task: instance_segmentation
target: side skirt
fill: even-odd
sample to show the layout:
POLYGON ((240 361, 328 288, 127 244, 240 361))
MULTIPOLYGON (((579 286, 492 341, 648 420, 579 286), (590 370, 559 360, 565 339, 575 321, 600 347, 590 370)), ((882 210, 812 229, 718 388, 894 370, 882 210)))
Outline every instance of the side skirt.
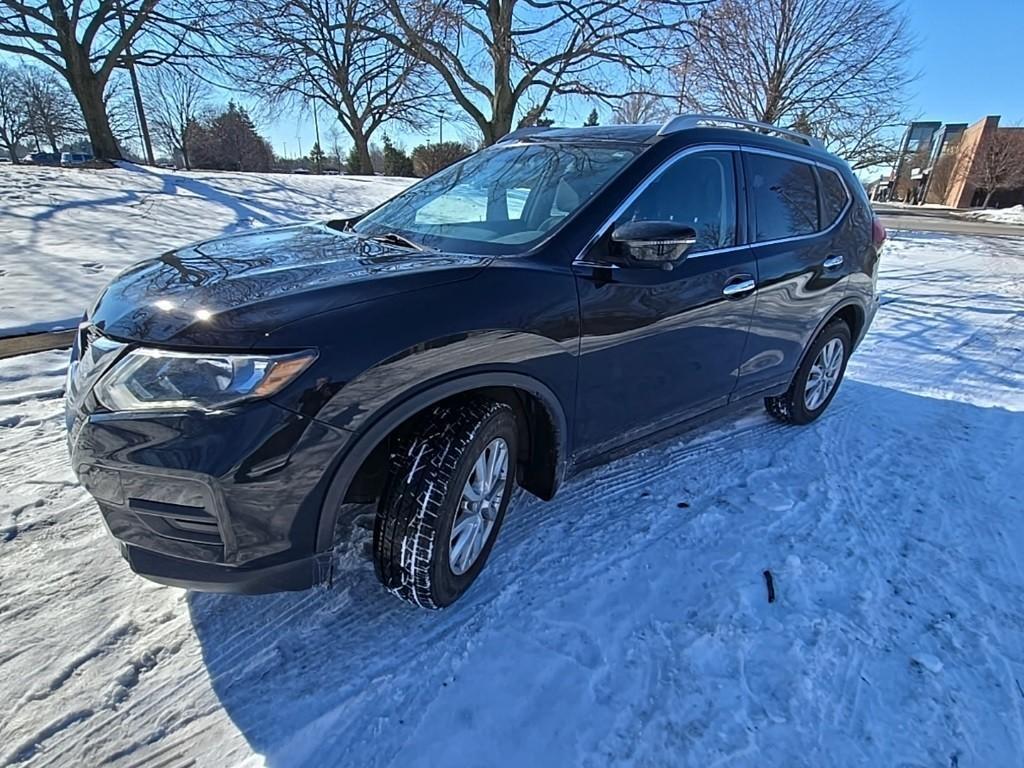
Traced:
POLYGON ((729 416, 759 403, 766 397, 784 393, 789 385, 788 381, 744 396, 721 406, 696 414, 688 416, 669 426, 660 428, 642 436, 600 452, 574 456, 566 474, 568 479, 585 470, 608 463, 696 430, 712 422, 723 420, 729 416))

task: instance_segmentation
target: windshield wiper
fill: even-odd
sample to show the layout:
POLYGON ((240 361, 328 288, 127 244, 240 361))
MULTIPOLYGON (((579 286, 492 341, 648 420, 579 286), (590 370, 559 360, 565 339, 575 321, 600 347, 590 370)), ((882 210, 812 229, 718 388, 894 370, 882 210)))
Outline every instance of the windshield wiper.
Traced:
POLYGON ((368 239, 386 244, 409 248, 421 251, 426 251, 431 250, 424 246, 415 242, 400 234, 392 232, 369 236, 368 239))

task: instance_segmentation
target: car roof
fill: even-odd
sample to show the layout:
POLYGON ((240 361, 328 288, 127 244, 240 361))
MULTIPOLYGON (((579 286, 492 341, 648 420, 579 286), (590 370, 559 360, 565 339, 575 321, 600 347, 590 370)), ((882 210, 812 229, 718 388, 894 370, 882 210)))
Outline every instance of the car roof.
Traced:
POLYGON ((835 165, 842 163, 836 156, 828 152, 819 140, 792 130, 768 124, 720 116, 698 115, 680 115, 665 122, 631 125, 585 126, 568 128, 534 127, 520 129, 505 136, 499 143, 514 141, 543 142, 578 142, 582 143, 606 141, 627 143, 650 144, 664 140, 676 141, 681 145, 711 142, 728 143, 773 150, 835 165))
POLYGON ((642 124, 640 125, 619 125, 572 127, 537 127, 525 128, 514 131, 503 138, 502 142, 516 140, 571 142, 609 141, 635 143, 646 143, 656 136, 662 124, 642 124))

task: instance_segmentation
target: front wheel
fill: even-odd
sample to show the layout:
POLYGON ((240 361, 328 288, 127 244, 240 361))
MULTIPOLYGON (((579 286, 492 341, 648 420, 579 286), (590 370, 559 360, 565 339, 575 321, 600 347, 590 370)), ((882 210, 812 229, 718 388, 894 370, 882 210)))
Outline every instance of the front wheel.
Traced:
POLYGON ((517 447, 516 421, 510 405, 494 401, 478 399, 456 404, 435 406, 420 418, 405 435, 397 439, 390 470, 375 521, 373 543, 375 568, 382 583, 398 597, 425 608, 443 608, 460 597, 482 571, 500 528, 515 482, 517 447))
POLYGON ((765 398, 766 408, 772 416, 787 423, 806 424, 815 420, 824 412, 835 395, 844 374, 852 345, 850 329, 843 320, 834 320, 823 329, 810 348, 795 376, 789 389, 784 395, 765 398))

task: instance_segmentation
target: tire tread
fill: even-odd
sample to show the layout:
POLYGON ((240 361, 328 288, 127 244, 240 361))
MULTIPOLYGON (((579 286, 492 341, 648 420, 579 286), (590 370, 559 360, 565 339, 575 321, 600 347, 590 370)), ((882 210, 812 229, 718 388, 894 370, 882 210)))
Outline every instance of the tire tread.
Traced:
POLYGON ((423 608, 438 609, 431 580, 431 568, 435 548, 438 544, 438 519, 441 507, 448 496, 451 479, 456 474, 460 460, 482 426, 502 410, 512 411, 506 403, 475 397, 457 404, 442 404, 429 409, 410 429, 396 439, 393 447, 388 477, 375 520, 373 543, 375 567, 379 578, 387 589, 400 598, 423 608))
MULTIPOLYGON (((804 367, 812 364, 813 360, 812 356, 817 354, 817 350, 823 339, 831 337, 841 328, 849 341, 852 335, 847 322, 839 317, 828 322, 815 338, 808 350, 806 357, 797 370, 788 390, 784 394, 764 398, 765 408, 772 417, 781 422, 789 424, 804 424, 821 414, 830 402, 841 381, 837 382, 835 389, 826 402, 816 414, 809 419, 798 412, 798 407, 802 406, 802 402, 797 399, 802 396, 797 391, 797 382, 801 380, 804 367)), ((843 364, 845 370, 846 360, 843 364)))

